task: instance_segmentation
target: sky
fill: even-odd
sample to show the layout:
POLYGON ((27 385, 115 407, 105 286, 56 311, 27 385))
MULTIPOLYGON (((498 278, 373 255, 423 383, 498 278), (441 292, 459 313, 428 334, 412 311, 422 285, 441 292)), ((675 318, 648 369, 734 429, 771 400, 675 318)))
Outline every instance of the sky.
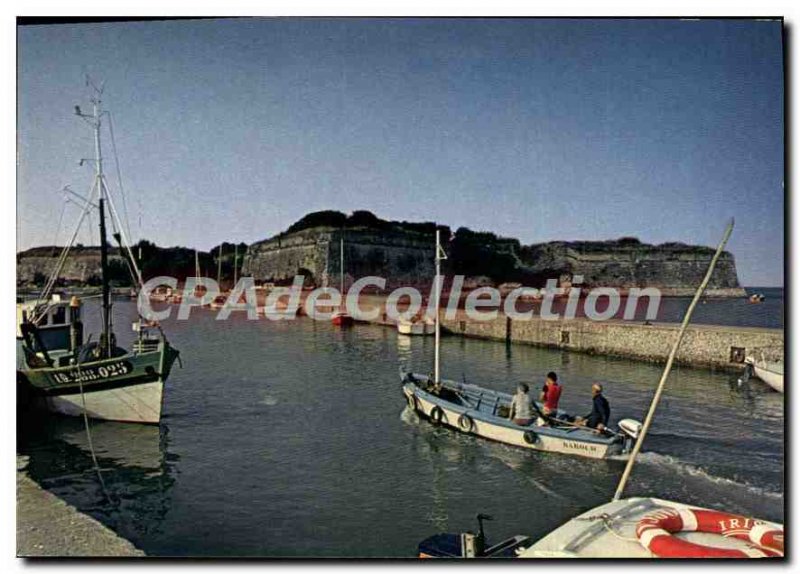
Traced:
MULTIPOLYGON (((251 242, 272 236, 310 211, 367 209, 386 219, 432 221, 515 237, 526 243, 635 236, 648 243, 675 241, 715 246, 731 216, 737 224, 729 245, 743 285, 782 286, 784 259, 784 135, 782 29, 781 22, 741 20, 371 19, 298 19, 274 18, 24 26, 18 28, 18 136, 17 249, 65 242, 81 210, 64 202, 63 186, 88 195, 93 167, 78 160, 93 156, 92 130, 72 113, 75 104, 89 109, 85 74, 104 84, 103 104, 110 110, 133 241, 143 237, 163 246, 182 245, 206 250, 222 241, 251 242)), ((106 171, 119 211, 123 210, 109 138, 105 139, 106 171)), ((82 229, 77 241, 97 243, 96 225, 82 229)))

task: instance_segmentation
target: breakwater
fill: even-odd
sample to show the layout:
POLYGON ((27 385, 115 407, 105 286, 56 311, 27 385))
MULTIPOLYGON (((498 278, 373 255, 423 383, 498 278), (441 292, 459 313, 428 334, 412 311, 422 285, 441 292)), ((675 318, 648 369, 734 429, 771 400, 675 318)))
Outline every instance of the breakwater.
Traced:
MULTIPOLYGON (((538 318, 527 320, 514 320, 502 314, 493 319, 484 321, 471 320, 462 311, 449 320, 442 312, 441 323, 444 331, 458 335, 532 345, 595 354, 602 354, 655 362, 665 362, 680 326, 672 323, 649 323, 618 321, 592 321, 583 319, 561 320, 546 320, 538 318)), ((747 354, 764 351, 771 357, 783 356, 784 332, 780 329, 702 325, 689 325, 676 358, 677 364, 728 369, 740 369, 747 354)))

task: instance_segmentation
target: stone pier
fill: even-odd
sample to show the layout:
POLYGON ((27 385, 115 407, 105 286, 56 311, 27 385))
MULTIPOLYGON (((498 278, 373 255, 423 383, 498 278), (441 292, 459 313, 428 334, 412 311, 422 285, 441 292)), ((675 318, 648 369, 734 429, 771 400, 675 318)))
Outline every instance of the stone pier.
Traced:
MULTIPOLYGON (((597 354, 623 357, 655 362, 665 362, 679 330, 679 324, 617 321, 596 322, 584 319, 550 320, 535 318, 528 320, 514 320, 502 314, 488 321, 476 321, 459 312, 454 319, 447 319, 442 312, 442 328, 448 332, 459 335, 597 354)), ((741 369, 746 354, 765 352, 770 358, 783 357, 784 332, 780 329, 702 325, 689 325, 676 358, 676 363, 693 366, 729 369, 741 369)))

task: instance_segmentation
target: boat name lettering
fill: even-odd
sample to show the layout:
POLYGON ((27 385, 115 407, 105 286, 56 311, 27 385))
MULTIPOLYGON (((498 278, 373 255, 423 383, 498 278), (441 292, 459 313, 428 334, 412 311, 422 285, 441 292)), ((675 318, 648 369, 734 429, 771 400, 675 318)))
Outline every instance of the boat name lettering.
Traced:
POLYGON ((593 452, 597 451, 597 447, 589 444, 572 441, 563 441, 562 443, 565 448, 584 450, 593 452))

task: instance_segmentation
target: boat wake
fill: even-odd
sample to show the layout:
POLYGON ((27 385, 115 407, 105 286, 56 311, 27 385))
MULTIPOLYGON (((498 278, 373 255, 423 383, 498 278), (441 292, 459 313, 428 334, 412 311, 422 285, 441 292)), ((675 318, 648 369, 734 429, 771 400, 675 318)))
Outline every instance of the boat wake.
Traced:
POLYGON ((743 489, 757 496, 777 500, 783 499, 784 495, 782 492, 777 492, 744 482, 739 482, 735 480, 711 474, 704 469, 695 465, 681 460, 674 457, 653 452, 646 452, 641 454, 637 458, 637 462, 650 465, 664 467, 672 471, 676 471, 682 475, 701 479, 717 485, 733 488, 743 489))

